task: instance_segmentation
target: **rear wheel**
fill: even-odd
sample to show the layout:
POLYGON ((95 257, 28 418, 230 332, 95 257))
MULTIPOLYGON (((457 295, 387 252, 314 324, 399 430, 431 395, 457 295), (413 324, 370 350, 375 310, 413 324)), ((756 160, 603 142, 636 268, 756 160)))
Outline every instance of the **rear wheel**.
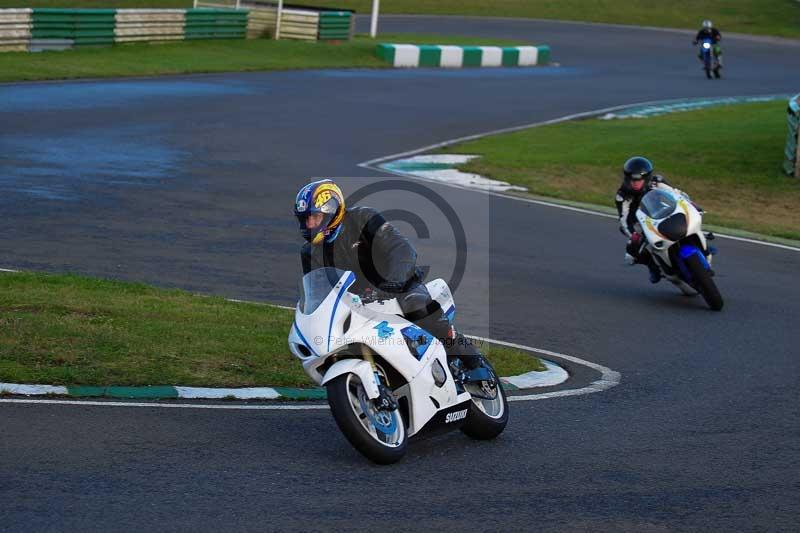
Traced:
POLYGON ((327 386, 327 395, 332 414, 338 426, 349 442, 361 453, 374 462, 380 464, 390 464, 398 461, 405 455, 407 444, 407 434, 403 418, 398 410, 379 410, 367 396, 363 385, 357 375, 349 373, 332 380, 327 386))
POLYGON ((508 421, 508 406, 506 396, 500 381, 491 365, 483 358, 482 365, 489 369, 492 375, 493 380, 473 383, 467 383, 463 386, 473 396, 468 417, 461 429, 463 433, 472 438, 480 440, 490 440, 498 436, 504 429, 508 421))
POLYGON ((723 299, 710 273, 695 254, 686 259, 686 264, 692 276, 693 284, 703 297, 708 306, 713 310, 718 311, 723 308, 723 299))

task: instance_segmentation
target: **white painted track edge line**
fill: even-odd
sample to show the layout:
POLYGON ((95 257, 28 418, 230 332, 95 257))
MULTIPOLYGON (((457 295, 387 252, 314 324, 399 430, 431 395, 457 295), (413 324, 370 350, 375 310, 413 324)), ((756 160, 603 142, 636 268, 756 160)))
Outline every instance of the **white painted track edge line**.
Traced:
MULTIPOLYGON (((493 130, 447 140, 404 152, 372 159, 359 164, 357 166, 379 170, 371 166, 375 164, 433 150, 438 148, 500 134, 507 133, 584 118, 590 118, 594 116, 634 107, 656 105, 661 105, 680 102, 695 98, 709 98, 702 95, 701 96, 654 100, 624 104, 566 115, 561 117, 493 130)), ((783 97, 786 93, 773 93, 765 95, 730 96, 725 98, 770 97, 783 97)))
MULTIPOLYGON (((484 194, 550 207, 602 217, 616 219, 616 215, 546 201, 512 195, 494 191, 488 191, 445 182, 411 174, 399 172, 375 166, 381 163, 419 154, 448 146, 482 138, 497 135, 574 120, 598 116, 612 111, 648 105, 660 105, 683 101, 693 97, 648 101, 638 103, 626 104, 590 111, 576 113, 553 119, 505 128, 498 129, 444 141, 408 151, 372 159, 359 164, 356 166, 382 173, 434 183, 444 186, 478 192, 484 194)), ((722 233, 714 234, 721 238, 797 252, 800 252, 800 248, 788 245, 743 237, 739 237, 722 233)), ((764 95, 735 96, 730 98, 743 98, 756 96, 763 97, 784 97, 783 92, 764 95)))
POLYGON ((75 405, 90 406, 121 407, 178 408, 209 409, 234 410, 324 410, 330 408, 325 404, 293 405, 238 405, 202 404, 174 403, 176 404, 154 402, 150 403, 144 402, 95 401, 75 400, 40 399, 0 399, 0 403, 38 404, 75 405))
MULTIPOLYGON (((121 407, 180 408, 239 410, 321 410, 328 409, 328 405, 311 403, 304 405, 231 405, 175 403, 143 402, 99 401, 56 399, 6 399, 0 398, 0 403, 21 404, 41 404, 121 407)), ((534 348, 524 345, 475 336, 469 336, 475 339, 500 345, 564 359, 590 368, 601 373, 601 378, 593 382, 588 386, 578 389, 569 389, 547 393, 508 396, 509 401, 526 401, 589 394, 606 390, 619 384, 621 378, 619 373, 597 364, 576 357, 547 350, 534 348)))
POLYGON ((621 381, 621 374, 606 367, 577 357, 547 350, 534 348, 514 343, 493 340, 481 337, 473 336, 472 338, 505 346, 530 351, 544 355, 562 359, 588 367, 601 373, 601 378, 594 381, 588 386, 578 389, 569 389, 545 393, 507 396, 509 401, 530 401, 561 397, 576 396, 605 391, 618 385, 621 381))
MULTIPOLYGON (((612 214, 585 208, 576 207, 533 198, 528 198, 495 191, 490 191, 442 181, 422 176, 415 175, 408 173, 403 173, 383 168, 363 167, 380 172, 395 175, 399 177, 410 178, 453 188, 476 192, 492 196, 504 198, 542 206, 549 207, 606 218, 617 219, 618 217, 612 214)), ((796 252, 800 252, 800 248, 788 245, 744 237, 735 236, 723 233, 715 232, 715 236, 720 238, 776 248, 796 252)))

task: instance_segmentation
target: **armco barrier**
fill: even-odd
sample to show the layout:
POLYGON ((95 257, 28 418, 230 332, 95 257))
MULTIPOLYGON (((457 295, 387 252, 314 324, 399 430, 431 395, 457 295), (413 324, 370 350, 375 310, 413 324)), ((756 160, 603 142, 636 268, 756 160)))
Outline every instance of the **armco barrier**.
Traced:
POLYGON ((550 57, 550 49, 548 45, 505 47, 483 46, 416 45, 400 44, 388 44, 384 43, 377 46, 376 52, 378 56, 396 67, 437 67, 450 68, 473 67, 516 67, 541 65, 549 63, 550 57))
MULTIPOLYGON (((299 6, 285 3, 281 13, 279 39, 320 40, 351 40, 355 27, 354 11, 347 10, 299 6)), ((248 11, 247 38, 275 37, 277 28, 277 3, 273 0, 239 0, 239 9, 248 11)), ((237 4, 235 0, 197 0, 196 7, 235 8, 237 4)))
POLYGON ((24 51, 61 50, 84 45, 109 45, 115 43, 144 41, 151 42, 191 39, 244 39, 248 32, 248 11, 228 9, 65 9, 36 8, 32 9, 0 9, 0 51, 24 51))
POLYGON ((118 9, 116 13, 115 42, 162 41, 180 40, 184 39, 185 10, 179 9, 118 9))
POLYGON ((290 9, 283 9, 281 15, 280 38, 303 40, 317 40, 318 36, 319 12, 310 10, 290 9))
POLYGON ((200 8, 196 9, 187 9, 185 16, 185 36, 186 40, 199 39, 245 39, 247 31, 247 20, 248 14, 246 10, 212 9, 200 8))
POLYGON ((13 51, 27 51, 31 37, 31 9, 2 9, 0 12, 0 52, 13 51))
MULTIPOLYGON (((142 41, 147 42, 204 39, 235 39, 269 37, 276 35, 277 9, 274 4, 250 0, 240 2, 241 9, 206 7, 187 9, 62 9, 46 8, 22 9, 0 9, 0 51, 20 51, 63 50, 74 46, 107 44, 142 41)), ((351 11, 321 9, 283 9, 280 38, 311 40, 345 40, 353 37, 354 19, 351 11)), ((208 0, 199 5, 216 6, 214 0, 208 0)))
POLYGON ((113 44, 115 37, 114 31, 116 10, 112 9, 44 9, 34 8, 32 15, 32 39, 68 39, 73 41, 76 46, 86 45, 113 44))
POLYGON ((319 17, 318 40, 346 40, 350 39, 353 28, 353 23, 354 19, 349 11, 330 11, 326 12, 320 12, 319 17))
POLYGON ((274 38, 277 24, 277 7, 263 6, 248 6, 248 12, 247 39, 265 38, 264 37, 274 38))
POLYGON ((800 94, 790 99, 787 111, 788 125, 789 130, 787 137, 785 148, 785 155, 783 167, 784 171, 788 174, 800 178, 800 94))

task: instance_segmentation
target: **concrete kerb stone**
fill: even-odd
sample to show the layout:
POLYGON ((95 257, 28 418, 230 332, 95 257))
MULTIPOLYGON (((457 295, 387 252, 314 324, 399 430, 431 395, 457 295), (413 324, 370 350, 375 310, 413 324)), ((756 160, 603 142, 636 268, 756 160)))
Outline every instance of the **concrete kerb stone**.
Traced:
MULTIPOLYGON (((326 391, 322 388, 277 387, 221 388, 177 386, 146 386, 138 387, 116 386, 101 387, 95 386, 61 386, 30 384, 0 383, 0 394, 30 396, 65 396, 80 398, 146 399, 151 400, 176 399, 239 400, 326 400, 326 391)), ((551 361, 542 360, 548 370, 542 371, 535 371, 516 376, 501 378, 505 388, 514 391, 523 391, 541 387, 550 387, 558 385, 567 380, 569 376, 565 370, 551 361)))
POLYGON ((376 48, 376 55, 396 68, 411 68, 422 67, 445 68, 480 67, 525 67, 548 64, 550 60, 550 49, 549 45, 504 47, 496 46, 463 46, 449 45, 380 43, 376 48))

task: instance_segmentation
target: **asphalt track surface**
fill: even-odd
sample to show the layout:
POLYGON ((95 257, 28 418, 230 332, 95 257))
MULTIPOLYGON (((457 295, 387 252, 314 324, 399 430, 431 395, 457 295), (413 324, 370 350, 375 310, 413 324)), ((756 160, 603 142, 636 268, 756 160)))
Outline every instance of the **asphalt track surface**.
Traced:
MULTIPOLYGON (((622 373, 622 384, 605 392, 585 396, 514 403, 509 429, 494 443, 475 443, 457 433, 413 443, 403 463, 383 468, 366 463, 340 436, 328 412, 246 411, 0 404, 0 530, 328 530, 332 529, 623 530, 795 530, 800 516, 800 437, 797 348, 800 256, 797 252, 720 239, 717 281, 726 299, 726 309, 716 314, 665 285, 649 287, 645 271, 621 266, 623 242, 609 219, 428 184, 458 212, 469 239, 470 260, 457 296, 464 330, 583 357, 622 373)), ((384 21, 383 31, 428 31, 524 39, 551 44, 560 67, 527 70, 290 72, 177 77, 149 80, 0 85, 0 267, 75 272, 180 287, 205 293, 291 304, 296 295, 298 235, 289 214, 294 193, 308 176, 349 176, 348 188, 378 182, 359 162, 452 138, 620 104, 680 97, 793 93, 800 85, 796 44, 727 38, 725 80, 705 81, 685 33, 529 21, 399 18, 384 21)), ((441 252, 449 227, 431 203, 385 193, 368 199, 379 208, 410 208, 432 228, 430 239, 417 239, 421 261, 438 273, 452 268, 452 252, 441 252)))

